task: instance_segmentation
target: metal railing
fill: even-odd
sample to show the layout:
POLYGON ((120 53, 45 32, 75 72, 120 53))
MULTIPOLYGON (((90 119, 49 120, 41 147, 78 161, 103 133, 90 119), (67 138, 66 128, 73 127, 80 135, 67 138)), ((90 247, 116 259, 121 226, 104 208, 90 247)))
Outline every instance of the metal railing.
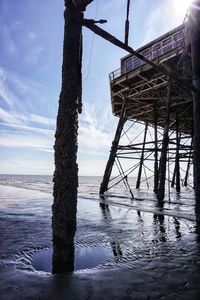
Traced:
MULTIPOLYGON (((146 48, 139 52, 139 53, 143 55, 150 60, 153 60, 175 49, 179 48, 184 45, 183 44, 184 40, 184 36, 183 31, 180 31, 175 33, 171 36, 158 42, 155 44, 153 44, 147 48, 146 48)), ((131 71, 139 68, 146 63, 142 60, 133 55, 133 56, 129 57, 122 62, 122 66, 109 74, 110 81, 112 81, 117 78, 130 72, 131 71)))

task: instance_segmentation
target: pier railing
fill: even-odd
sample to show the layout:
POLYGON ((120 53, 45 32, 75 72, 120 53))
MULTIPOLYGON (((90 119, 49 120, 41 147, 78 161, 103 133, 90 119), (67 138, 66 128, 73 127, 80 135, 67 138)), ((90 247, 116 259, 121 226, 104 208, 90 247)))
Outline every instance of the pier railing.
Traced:
MULTIPOLYGON (((184 40, 184 35, 183 28, 172 35, 165 38, 160 41, 159 41, 140 51, 138 52, 141 54, 145 57, 150 60, 154 60, 170 52, 183 46, 184 40)), ((126 59, 122 60, 122 64, 121 67, 114 71, 109 74, 110 81, 112 81, 117 78, 129 72, 139 68, 143 65, 146 64, 144 61, 133 55, 134 56, 131 56, 126 59)))

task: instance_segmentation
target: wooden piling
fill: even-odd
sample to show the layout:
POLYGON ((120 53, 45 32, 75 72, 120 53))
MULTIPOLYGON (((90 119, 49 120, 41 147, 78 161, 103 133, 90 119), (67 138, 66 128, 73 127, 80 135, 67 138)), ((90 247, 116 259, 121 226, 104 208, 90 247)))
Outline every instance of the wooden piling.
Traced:
POLYGON ((55 159, 54 186, 53 190, 54 202, 52 206, 52 231, 53 250, 52 273, 57 273, 72 272, 74 269, 74 237, 76 230, 77 193, 78 183, 78 166, 76 161, 77 157, 78 111, 80 109, 81 91, 81 63, 82 45, 81 41, 82 33, 82 26, 83 12, 88 4, 94 0, 85 0, 79 1, 65 0, 65 8, 64 16, 65 22, 63 52, 62 79, 62 84, 59 102, 57 121, 57 125, 55 137, 55 159))
POLYGON ((148 127, 148 123, 146 123, 145 126, 144 133, 144 137, 143 142, 141 155, 139 168, 138 173, 137 181, 136 185, 136 189, 139 189, 141 180, 142 170, 143 165, 144 161, 144 154, 146 139, 148 127))
POLYGON ((184 181, 184 186, 187 186, 188 182, 189 171, 191 163, 192 148, 193 143, 193 139, 191 139, 191 146, 189 154, 189 158, 188 159, 186 171, 184 181))
POLYGON ((176 162, 174 166, 173 174, 171 182, 171 187, 173 188, 175 184, 176 170, 176 162))
POLYGON ((155 161, 154 162, 154 192, 157 193, 158 187, 158 139, 157 122, 158 118, 157 113, 157 105, 155 100, 153 105, 154 117, 154 136, 155 140, 154 157, 155 161))
POLYGON ((157 198, 159 202, 163 201, 165 193, 165 184, 166 170, 167 152, 169 139, 168 136, 169 130, 170 114, 171 94, 171 89, 172 85, 171 80, 168 80, 167 92, 166 105, 165 125, 163 136, 162 148, 161 153, 160 163, 159 170, 159 184, 157 194, 157 198))
POLYGON ((176 191, 179 192, 180 192, 180 170, 179 155, 180 141, 179 124, 179 118, 177 113, 176 118, 176 153, 174 169, 173 175, 171 183, 171 187, 175 187, 174 186, 176 182, 176 191))
POLYGON ((175 160, 176 168, 176 191, 179 192, 180 192, 180 165, 179 158, 180 160, 179 156, 180 144, 180 140, 179 123, 179 117, 177 113, 176 120, 176 162, 175 160))

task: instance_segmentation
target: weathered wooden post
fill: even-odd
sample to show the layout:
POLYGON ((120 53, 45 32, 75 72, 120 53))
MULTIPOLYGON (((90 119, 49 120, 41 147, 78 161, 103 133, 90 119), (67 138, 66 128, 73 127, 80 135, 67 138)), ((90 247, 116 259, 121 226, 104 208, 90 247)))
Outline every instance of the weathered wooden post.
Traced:
POLYGON ((193 143, 193 137, 191 140, 191 143, 189 155, 187 165, 185 176, 184 181, 184 186, 187 186, 188 182, 189 171, 191 162, 192 151, 193 143))
POLYGON ((170 78, 168 81, 167 92, 166 107, 165 126, 164 130, 162 147, 161 154, 159 170, 159 184, 157 194, 157 198, 159 202, 163 201, 165 193, 165 184, 166 170, 167 152, 169 140, 168 134, 169 132, 170 114, 171 94, 171 86, 172 84, 170 78))
POLYGON ((60 95, 55 138, 55 159, 54 188, 53 192, 54 200, 52 207, 53 216, 52 221, 53 259, 53 263, 52 273, 62 273, 68 271, 73 271, 74 267, 74 237, 76 229, 77 194, 78 180, 77 149, 78 119, 78 110, 81 97, 81 65, 82 43, 82 26, 83 12, 92 0, 65 0, 65 8, 64 16, 65 20, 63 54, 62 77, 62 86, 60 95))
POLYGON ((157 193, 158 185, 158 138, 157 123, 158 119, 157 112, 157 105, 155 100, 153 105, 154 117, 154 135, 155 139, 154 156, 154 160, 155 158, 154 165, 154 192, 157 193))
POLYGON ((180 192, 180 150, 179 152, 180 148, 180 144, 181 134, 179 131, 179 117, 177 113, 176 120, 176 148, 177 146, 176 153, 176 191, 179 192, 180 192))
POLYGON ((193 158, 194 162, 194 184, 196 203, 196 214, 197 224, 200 228, 200 0, 195 0, 192 4, 190 13, 191 31, 191 52, 192 60, 193 80, 193 84, 196 90, 193 93, 193 107, 194 129, 194 137, 193 142, 194 150, 194 154, 193 158))
POLYGON ((136 185, 136 189, 139 189, 140 187, 141 177, 142 173, 142 169, 144 161, 144 155, 145 147, 147 132, 148 127, 148 123, 145 124, 144 134, 143 143, 141 156, 140 160, 140 164, 139 167, 137 180, 136 185))
POLYGON ((174 187, 176 181, 176 191, 179 192, 180 192, 180 165, 179 160, 180 160, 179 156, 180 140, 179 123, 179 118, 177 113, 176 120, 176 152, 175 163, 173 175, 171 185, 171 187, 174 187))

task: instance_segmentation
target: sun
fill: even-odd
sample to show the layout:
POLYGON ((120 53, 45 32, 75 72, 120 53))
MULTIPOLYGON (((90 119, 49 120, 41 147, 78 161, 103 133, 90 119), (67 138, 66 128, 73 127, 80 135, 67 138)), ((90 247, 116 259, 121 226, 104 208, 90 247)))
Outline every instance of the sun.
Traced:
POLYGON ((194 0, 173 0, 174 9, 175 9, 177 15, 181 16, 181 17, 183 16, 184 18, 184 16, 187 12, 189 8, 193 1, 194 0))

